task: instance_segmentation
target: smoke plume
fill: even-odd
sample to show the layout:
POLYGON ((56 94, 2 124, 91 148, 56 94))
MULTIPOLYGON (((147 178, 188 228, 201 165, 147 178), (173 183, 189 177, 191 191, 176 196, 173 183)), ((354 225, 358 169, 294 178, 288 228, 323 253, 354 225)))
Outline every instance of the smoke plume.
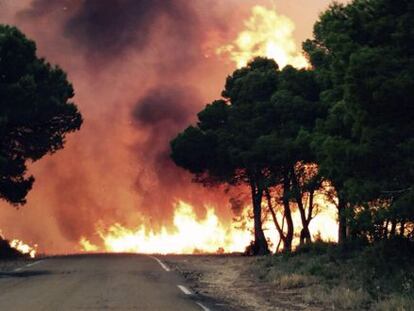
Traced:
POLYGON ((201 217, 205 212, 204 205, 214 206, 221 220, 230 222, 232 215, 228 195, 216 189, 210 190, 193 183, 190 175, 175 166, 169 158, 169 140, 196 119, 196 113, 220 94, 225 78, 235 67, 216 56, 214 50, 236 36, 254 4, 268 4, 269 0, 196 0, 192 1, 184 0, 0 0, 0 22, 16 25, 38 44, 38 55, 55 64, 59 64, 66 72, 76 91, 75 101, 82 113, 85 121, 80 132, 69 135, 64 149, 29 166, 36 179, 34 187, 28 198, 28 204, 17 211, 0 201, 0 227, 4 234, 39 244, 39 250, 51 253, 73 252, 79 248, 79 239, 84 236, 97 244, 96 226, 109 226, 115 222, 130 227, 146 224, 154 230, 171 224, 174 206, 180 199, 193 205, 201 217))

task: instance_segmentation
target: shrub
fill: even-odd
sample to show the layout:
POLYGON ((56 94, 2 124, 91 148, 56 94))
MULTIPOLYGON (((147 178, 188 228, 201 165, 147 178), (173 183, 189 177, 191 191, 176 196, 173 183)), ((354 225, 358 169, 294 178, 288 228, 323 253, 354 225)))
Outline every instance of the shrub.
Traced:
POLYGON ((11 259, 23 257, 27 257, 27 255, 22 254, 22 253, 15 249, 10 246, 9 241, 4 239, 0 236, 0 258, 3 259, 11 259))

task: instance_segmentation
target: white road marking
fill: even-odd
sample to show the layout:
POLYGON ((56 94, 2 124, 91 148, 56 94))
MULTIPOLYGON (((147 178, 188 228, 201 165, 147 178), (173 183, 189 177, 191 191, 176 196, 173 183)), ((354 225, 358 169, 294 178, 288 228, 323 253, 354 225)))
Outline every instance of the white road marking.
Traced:
MULTIPOLYGON (((169 267, 161 261, 161 260, 154 256, 149 256, 159 263, 162 268, 166 271, 169 272, 171 271, 169 267)), ((193 294, 189 289, 182 285, 177 285, 178 288, 186 295, 193 295, 193 294)), ((201 302, 196 301, 195 303, 204 311, 211 311, 208 307, 204 306, 201 302)))
POLYGON ((152 258, 157 261, 160 265, 165 271, 170 272, 170 268, 159 259, 154 256, 149 256, 152 258))
POLYGON ((192 295, 192 292, 184 286, 182 285, 177 285, 177 286, 184 294, 188 295, 192 295))
POLYGON ((14 270, 12 271, 17 272, 18 272, 24 269, 35 265, 39 263, 45 261, 43 260, 39 260, 37 261, 36 261, 32 263, 26 265, 22 267, 17 268, 14 270))
POLYGON ((194 302, 204 311, 211 311, 208 307, 204 306, 201 302, 194 302))

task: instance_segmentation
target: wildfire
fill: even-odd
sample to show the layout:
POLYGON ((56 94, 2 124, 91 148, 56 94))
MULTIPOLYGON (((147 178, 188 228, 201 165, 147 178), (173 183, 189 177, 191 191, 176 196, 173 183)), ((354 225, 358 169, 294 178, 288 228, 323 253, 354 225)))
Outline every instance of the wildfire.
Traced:
POLYGON ((257 56, 264 56, 274 59, 278 64, 282 68, 288 64, 298 68, 303 68, 308 66, 307 60, 298 50, 293 37, 295 26, 291 19, 265 7, 257 5, 253 7, 251 17, 244 21, 245 29, 239 33, 236 39, 231 43, 218 48, 215 52, 219 55, 228 55, 232 61, 236 63, 239 68, 244 66, 253 58, 257 56))
MULTIPOLYGON (((175 209, 173 221, 174 227, 171 231, 164 227, 157 233, 148 230, 144 225, 135 230, 128 229, 119 224, 115 224, 104 230, 99 228, 97 232, 103 242, 104 250, 110 252, 156 253, 163 254, 181 254, 239 252, 244 251, 251 240, 251 232, 247 230, 224 225, 218 218, 213 208, 207 208, 206 216, 202 219, 198 219, 192 206, 183 202, 179 202, 175 209)), ((100 248, 83 237, 80 242, 82 250, 87 251, 98 251, 100 248)))
POLYGON ((99 248, 95 245, 93 245, 90 241, 83 237, 82 237, 79 243, 80 243, 81 247, 82 250, 88 252, 95 252, 99 250, 99 248))
POLYGON ((25 254, 29 255, 31 258, 35 258, 36 254, 37 245, 31 246, 18 239, 15 239, 11 241, 10 244, 11 247, 16 249, 22 253, 25 254))
MULTIPOLYGON (((135 229, 127 228, 118 223, 105 228, 101 225, 97 226, 97 234, 101 240, 102 247, 94 244, 83 236, 79 242, 82 251, 91 252, 121 252, 151 254, 184 254, 207 253, 220 253, 243 252, 249 244, 252 239, 253 220, 251 216, 251 206, 246 206, 232 224, 227 225, 220 221, 213 208, 209 207, 204 218, 198 219, 193 207, 186 203, 180 201, 175 207, 173 222, 173 228, 162 227, 159 232, 155 232, 142 225, 135 229)), ((327 241, 336 241, 337 228, 335 207, 327 205, 314 219, 310 227, 311 233, 314 238, 318 236, 327 241)), ((262 226, 268 239, 271 250, 275 251, 278 239, 278 234, 270 217, 266 217, 262 226)), ((300 225, 300 214, 294 210, 293 217, 295 224, 300 225)), ((327 202, 322 202, 318 196, 314 198, 326 206, 327 202)), ((300 241, 295 239, 294 246, 300 241)))

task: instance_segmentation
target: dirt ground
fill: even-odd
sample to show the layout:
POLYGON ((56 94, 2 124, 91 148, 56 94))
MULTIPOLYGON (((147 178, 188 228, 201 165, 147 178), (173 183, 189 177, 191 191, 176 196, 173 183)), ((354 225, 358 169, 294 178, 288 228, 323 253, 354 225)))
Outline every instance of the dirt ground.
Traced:
POLYGON ((190 256, 169 256, 166 260, 169 265, 174 269, 178 271, 187 279, 193 290, 207 297, 213 297, 222 301, 229 310, 241 310, 251 311, 255 310, 266 311, 274 310, 281 311, 303 310, 312 311, 321 311, 322 309, 302 303, 301 295, 300 291, 294 290, 280 290, 268 282, 263 281, 254 275, 252 268, 257 260, 256 258, 241 256, 194 255, 190 256))

